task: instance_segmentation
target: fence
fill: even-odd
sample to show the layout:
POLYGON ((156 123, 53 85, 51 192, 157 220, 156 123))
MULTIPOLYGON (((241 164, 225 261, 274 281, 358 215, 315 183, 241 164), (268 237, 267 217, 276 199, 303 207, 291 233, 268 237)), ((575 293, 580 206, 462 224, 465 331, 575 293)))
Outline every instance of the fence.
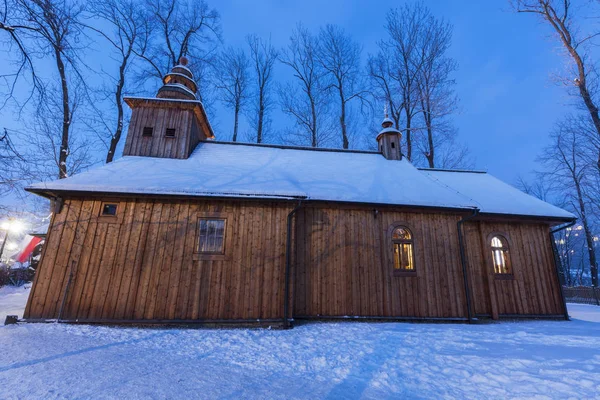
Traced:
POLYGON ((600 287, 588 287, 583 286, 579 287, 563 287, 563 291, 566 302, 596 305, 600 305, 600 287))

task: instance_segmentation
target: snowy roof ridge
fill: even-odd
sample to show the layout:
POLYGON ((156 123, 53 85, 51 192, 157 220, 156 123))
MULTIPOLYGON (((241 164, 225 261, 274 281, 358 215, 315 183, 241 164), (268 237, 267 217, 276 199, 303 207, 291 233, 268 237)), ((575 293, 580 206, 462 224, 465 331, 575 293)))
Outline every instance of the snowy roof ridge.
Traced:
POLYGON ((421 167, 417 167, 418 170, 425 171, 449 172, 466 173, 472 173, 485 174, 489 172, 482 170, 457 169, 445 168, 433 168, 421 167))
POLYGON ((228 141, 210 140, 206 140, 202 142, 208 142, 216 144, 228 145, 241 146, 245 146, 260 147, 295 150, 299 150, 321 152, 351 153, 364 154, 375 154, 383 156, 380 152, 376 151, 369 150, 347 149, 332 148, 316 147, 306 146, 286 145, 263 143, 252 143, 240 142, 228 141))
POLYGON ((483 213, 556 218, 567 220, 574 218, 573 214, 530 196, 486 173, 457 173, 418 169, 406 160, 388 160, 377 152, 350 150, 334 150, 275 145, 249 144, 230 142, 201 141, 188 159, 176 159, 133 156, 127 156, 113 162, 61 180, 30 185, 28 190, 36 192, 85 192, 203 196, 294 199, 303 198, 312 201, 320 201, 469 210, 477 208, 483 213))

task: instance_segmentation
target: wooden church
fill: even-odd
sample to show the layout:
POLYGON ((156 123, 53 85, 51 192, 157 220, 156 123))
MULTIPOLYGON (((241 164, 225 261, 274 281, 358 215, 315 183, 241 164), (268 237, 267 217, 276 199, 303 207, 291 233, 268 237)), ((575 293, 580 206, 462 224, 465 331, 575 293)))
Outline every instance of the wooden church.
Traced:
POLYGON ((555 264, 551 228, 574 220, 572 214, 528 195, 484 172, 416 168, 401 154, 400 133, 387 118, 377 139, 379 151, 356 151, 218 142, 197 96, 193 73, 181 62, 165 78, 155 98, 125 98, 133 111, 122 159, 62 180, 31 185, 27 190, 53 200, 55 208, 46 243, 24 315, 26 321, 55 320, 92 323, 254 323, 286 326, 299 319, 364 319, 470 321, 483 318, 524 317, 568 318, 555 264))

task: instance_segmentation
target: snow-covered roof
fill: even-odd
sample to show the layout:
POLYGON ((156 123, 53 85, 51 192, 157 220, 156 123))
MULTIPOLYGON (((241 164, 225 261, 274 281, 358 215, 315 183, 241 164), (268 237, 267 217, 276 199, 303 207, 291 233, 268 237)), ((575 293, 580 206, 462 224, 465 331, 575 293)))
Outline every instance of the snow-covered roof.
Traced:
POLYGON ((62 180, 31 185, 28 189, 34 191, 73 191, 141 194, 268 198, 304 198, 312 200, 350 202, 425 207, 436 207, 470 209, 478 208, 482 212, 491 212, 564 218, 573 218, 570 213, 531 197, 486 174, 454 173, 419 170, 406 160, 388 160, 377 152, 329 151, 289 147, 248 145, 207 141, 200 143, 188 160, 127 156, 111 163, 62 180), (473 188, 464 182, 473 176, 473 188))
POLYGON ((479 171, 457 171, 421 169, 422 172, 439 183, 453 189, 472 200, 481 211, 486 213, 565 218, 570 219, 577 218, 573 214, 553 205, 527 194, 487 173, 479 171))

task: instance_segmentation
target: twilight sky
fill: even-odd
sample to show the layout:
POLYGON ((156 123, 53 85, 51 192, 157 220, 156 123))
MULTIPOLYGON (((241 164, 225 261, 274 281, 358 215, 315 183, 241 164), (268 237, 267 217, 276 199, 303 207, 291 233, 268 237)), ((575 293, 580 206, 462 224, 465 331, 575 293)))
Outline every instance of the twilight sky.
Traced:
MULTIPOLYGON (((564 104, 569 101, 563 89, 552 82, 551 75, 560 69, 564 62, 555 43, 546 37, 548 30, 531 15, 511 13, 507 1, 442 1, 430 0, 425 2, 436 16, 446 18, 454 27, 453 45, 449 54, 459 62, 459 69, 455 75, 457 92, 460 99, 460 113, 454 118, 461 140, 467 142, 476 160, 476 168, 485 170, 510 183, 514 183, 519 174, 526 174, 536 167, 535 157, 548 141, 548 133, 557 117, 566 112, 564 104)), ((301 22, 313 32, 326 23, 338 24, 350 32, 362 45, 365 54, 377 52, 376 42, 385 36, 384 23, 387 10, 402 3, 387 0, 353 1, 287 1, 267 0, 252 2, 241 0, 222 0, 216 5, 222 17, 225 44, 243 45, 244 35, 250 31, 266 37, 271 33, 274 44, 279 47, 286 45, 291 31, 297 22, 301 22)))
MULTIPOLYGON (((534 16, 512 13, 506 0, 469 1, 465 0, 446 1, 430 0, 424 2, 437 17, 443 17, 454 26, 453 44, 449 54, 459 62, 459 69, 455 75, 457 92, 460 99, 460 111, 454 118, 460 141, 468 143, 477 169, 484 169, 501 179, 514 184, 519 175, 526 175, 536 167, 535 158, 548 141, 548 134, 554 121, 568 111, 564 105, 570 102, 563 88, 552 82, 551 75, 565 66, 556 42, 547 38, 548 28, 540 24, 534 16)), ((244 0, 209 1, 209 5, 216 8, 221 13, 224 45, 246 46, 245 35, 255 33, 262 37, 271 36, 274 45, 278 48, 285 46, 295 25, 300 21, 313 32, 326 23, 336 24, 346 29, 363 47, 363 58, 377 51, 376 42, 386 36, 384 25, 386 11, 402 3, 390 0, 332 0, 324 1, 260 0, 251 2, 244 0)), ((214 117, 217 127, 217 138, 229 138, 231 114, 220 108, 214 117)), ((0 128, 5 126, 21 131, 25 129, 22 122, 15 121, 11 111, 5 109, 0 114, 0 128)), ((110 69, 107 58, 100 55, 101 51, 87 59, 99 68, 110 69)), ((276 77, 286 73, 284 65, 276 64, 276 77)), ((275 114, 273 126, 280 125, 275 114)))
MULTIPOLYGON (((551 75, 560 69, 564 62, 555 43, 546 37, 548 30, 537 22, 534 16, 512 13, 506 1, 442 1, 430 0, 425 2, 436 16, 446 18, 454 27, 453 45, 449 54, 459 62, 459 69, 455 75, 460 103, 460 113, 454 118, 461 140, 467 142, 476 160, 476 168, 487 170, 501 179, 514 183, 519 174, 526 174, 536 167, 535 158, 547 141, 548 133, 556 118, 566 112, 564 104, 568 102, 564 89, 552 82, 551 75)), ((242 0, 223 0, 215 4, 222 15, 224 39, 227 44, 242 45, 246 32, 255 32, 263 37, 271 34, 275 46, 285 46, 295 23, 300 22, 315 32, 322 24, 331 23, 340 25, 353 35, 356 40, 362 43, 364 54, 377 52, 376 42, 386 36, 383 26, 387 10, 401 3, 394 1, 379 0, 361 1, 280 1, 274 0, 250 2, 242 0)))

